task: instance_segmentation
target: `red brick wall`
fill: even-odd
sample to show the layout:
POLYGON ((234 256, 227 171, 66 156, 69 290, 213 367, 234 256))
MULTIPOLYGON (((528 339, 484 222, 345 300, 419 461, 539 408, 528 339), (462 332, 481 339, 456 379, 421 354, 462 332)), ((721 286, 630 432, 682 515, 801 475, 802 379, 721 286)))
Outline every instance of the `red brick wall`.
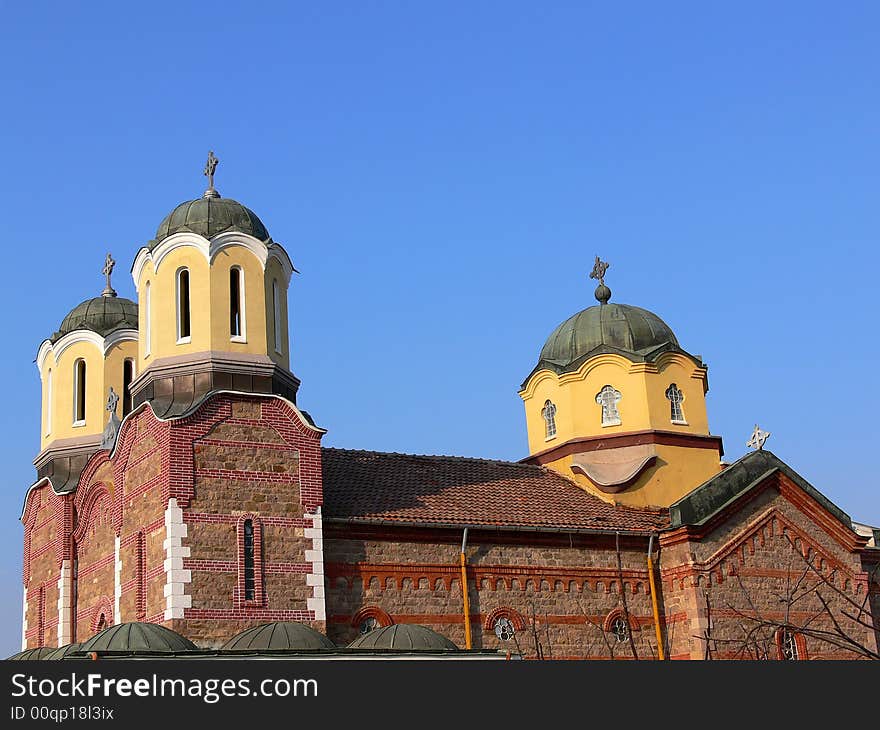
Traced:
MULTIPOLYGON (((839 622, 859 642, 873 641, 866 630, 845 619, 841 611, 847 604, 823 579, 855 601, 864 600, 866 587, 859 554, 843 543, 847 531, 827 520, 823 530, 822 520, 812 513, 817 505, 782 481, 765 489, 704 534, 684 538, 681 533, 663 536, 662 564, 663 592, 673 658, 705 658, 707 649, 706 631, 711 658, 777 658, 774 634, 779 622, 822 630, 833 630, 832 620, 824 615, 819 593, 826 598, 839 622), (804 594, 787 608, 787 597, 804 594), (805 558, 817 567, 818 573, 809 568, 805 558)), ((854 654, 810 636, 803 637, 807 658, 854 658, 854 654)))
POLYGON ((323 630, 324 626, 306 606, 313 590, 306 583, 306 575, 313 570, 304 553, 312 548, 312 540, 303 534, 313 523, 302 516, 321 505, 319 434, 304 427, 288 405, 277 399, 222 395, 215 397, 190 418, 173 424, 172 443, 189 440, 193 476, 191 494, 183 513, 189 536, 182 542, 192 550, 189 558, 184 558, 184 567, 192 572, 192 608, 185 611, 185 619, 173 622, 171 626, 203 646, 218 646, 242 630, 256 624, 278 620, 302 621, 323 630), (245 600, 243 589, 243 519, 251 519, 257 528, 256 563, 258 590, 255 602, 245 600))
MULTIPOLYGON (((536 656, 536 642, 546 658, 632 658, 629 642, 617 643, 605 624, 610 614, 623 607, 614 538, 570 539, 525 543, 515 536, 494 535, 485 539, 473 533, 467 547, 470 612, 474 648, 508 649, 536 656), (500 642, 494 633, 490 619, 500 611, 521 625, 514 641, 500 642)), ((374 607, 388 614, 394 623, 420 623, 450 638, 457 646, 465 647, 465 636, 459 560, 461 536, 425 530, 421 534, 391 529, 383 535, 361 531, 360 537, 349 527, 330 528, 325 524, 325 549, 328 601, 328 634, 335 643, 345 645, 358 636, 358 627, 352 625, 360 609, 374 607)), ((657 655, 646 565, 647 539, 621 538, 622 578, 637 654, 646 659, 657 655)))
POLYGON ((25 538, 23 570, 24 585, 27 589, 27 619, 26 648, 57 645, 58 605, 58 583, 61 561, 70 554, 64 539, 64 523, 65 505, 69 513, 69 498, 55 495, 50 486, 46 484, 31 491, 28 497, 24 514, 25 538))

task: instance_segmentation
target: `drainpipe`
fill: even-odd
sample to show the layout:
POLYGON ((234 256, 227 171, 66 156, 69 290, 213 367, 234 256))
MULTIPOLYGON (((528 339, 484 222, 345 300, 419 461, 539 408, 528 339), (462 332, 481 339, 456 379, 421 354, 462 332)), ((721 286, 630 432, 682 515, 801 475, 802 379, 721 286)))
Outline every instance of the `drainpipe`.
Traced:
POLYGON ((461 581, 463 602, 465 633, 466 649, 472 649, 472 644, 471 631, 469 602, 465 552, 467 541, 468 528, 464 529, 460 555, 461 577, 461 581))
POLYGON ((647 563, 652 602, 653 614, 657 642, 659 659, 664 660, 664 653, 660 623, 654 572, 654 563, 652 551, 654 538, 654 533, 652 533, 649 540, 647 559, 647 563))

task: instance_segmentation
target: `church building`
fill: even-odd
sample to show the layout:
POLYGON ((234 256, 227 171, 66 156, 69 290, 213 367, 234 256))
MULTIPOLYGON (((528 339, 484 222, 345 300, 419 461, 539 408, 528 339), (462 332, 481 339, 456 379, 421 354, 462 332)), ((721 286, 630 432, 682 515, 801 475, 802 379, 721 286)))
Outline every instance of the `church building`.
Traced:
POLYGON ((22 649, 74 645, 109 627, 128 622, 162 625, 204 649, 216 649, 253 627, 279 622, 304 624, 341 647, 378 629, 398 625, 422 625, 464 649, 500 649, 532 659, 866 658, 877 654, 880 641, 880 530, 860 525, 763 445, 767 434, 756 427, 749 454, 725 464, 721 439, 709 429, 707 366, 682 346, 670 326, 648 309, 612 301, 604 261, 595 261, 596 302, 559 324, 521 369, 528 452, 517 462, 450 456, 400 454, 324 447, 319 406, 311 416, 296 405, 299 385, 288 337, 288 291, 295 268, 288 253, 252 210, 214 189, 214 154, 210 154, 204 195, 176 206, 130 260, 137 302, 119 297, 110 284, 115 261, 106 256, 104 291, 74 307, 38 349, 36 361, 42 385, 42 411, 36 480, 25 493, 22 649))

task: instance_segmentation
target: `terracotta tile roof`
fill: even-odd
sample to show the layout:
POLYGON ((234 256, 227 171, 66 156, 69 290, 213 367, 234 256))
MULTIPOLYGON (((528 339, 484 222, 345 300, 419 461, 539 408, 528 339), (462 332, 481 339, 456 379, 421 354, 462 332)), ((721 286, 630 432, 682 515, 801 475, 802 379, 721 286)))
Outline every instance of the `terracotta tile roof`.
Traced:
POLYGON ((322 448, 324 516, 361 522, 392 521, 410 523, 561 528, 634 531, 647 532, 668 526, 668 512, 664 510, 645 510, 613 506, 585 492, 572 481, 542 466, 463 457, 418 455, 322 448))

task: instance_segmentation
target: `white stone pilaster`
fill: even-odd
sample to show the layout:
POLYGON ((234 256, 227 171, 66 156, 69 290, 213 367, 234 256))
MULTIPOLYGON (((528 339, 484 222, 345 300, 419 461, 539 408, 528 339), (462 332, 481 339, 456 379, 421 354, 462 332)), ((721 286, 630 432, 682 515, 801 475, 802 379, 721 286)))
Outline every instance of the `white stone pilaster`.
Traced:
POLYGON ((60 647, 72 642, 72 604, 71 600, 73 580, 71 559, 62 561, 59 579, 57 584, 58 590, 57 613, 58 617, 57 636, 57 645, 60 647))
POLYGON ((191 583, 191 571, 183 568, 183 559, 190 556, 190 548, 182 546, 182 539, 188 537, 188 530, 183 518, 183 510, 177 506, 176 498, 170 498, 165 514, 166 537, 163 543, 165 551, 164 571, 166 576, 164 594, 166 601, 164 620, 178 619, 183 618, 185 609, 191 608, 192 598, 187 592, 186 586, 191 583))
POLYGON ((307 599, 307 609, 314 611, 315 620, 326 621, 326 608, 324 584, 323 536, 321 509, 319 506, 314 516, 306 513, 303 517, 312 519, 313 527, 304 529, 304 537, 312 539, 312 549, 305 551, 305 559, 312 564, 312 572, 306 575, 306 584, 312 587, 312 597, 307 599))
POLYGON ((122 564, 120 550, 121 540, 120 536, 115 536, 114 567, 114 600, 113 611, 114 609, 113 623, 118 624, 122 623, 120 604, 122 589, 122 581, 121 577, 122 569, 122 564))
POLYGON ((25 586, 23 590, 22 629, 22 651, 27 648, 27 641, 26 636, 28 627, 27 616, 28 608, 27 593, 27 589, 25 586))

